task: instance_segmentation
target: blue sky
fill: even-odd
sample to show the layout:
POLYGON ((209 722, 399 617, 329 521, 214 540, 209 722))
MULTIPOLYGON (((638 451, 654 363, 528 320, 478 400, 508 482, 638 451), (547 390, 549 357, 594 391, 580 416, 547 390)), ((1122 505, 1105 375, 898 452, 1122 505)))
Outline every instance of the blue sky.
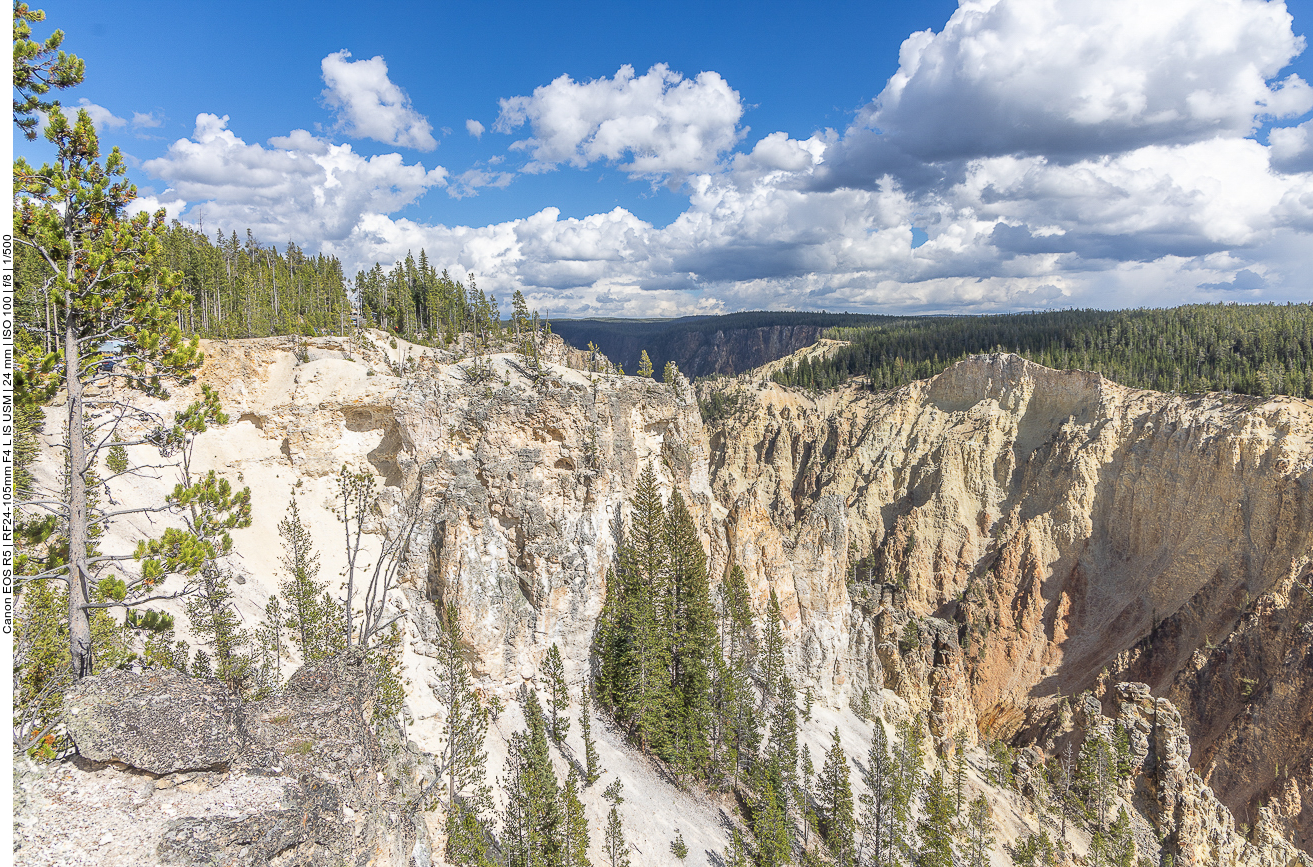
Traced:
MULTIPOLYGON (((93 105, 106 141, 125 150, 147 206, 166 205, 175 217, 337 254, 351 270, 426 247, 431 259, 506 296, 517 287, 554 314, 654 315, 764 308, 934 312, 1308 299, 1308 232, 1313 231, 1313 139, 1307 136, 1313 90, 1302 36, 1313 4, 1252 0, 1164 0, 1149 6, 1129 0, 966 0, 962 3, 753 4, 411 4, 279 3, 245 14, 217 4, 100 2, 41 3, 87 66, 87 81, 63 100, 93 105)), ((47 150, 15 140, 16 151, 39 159, 47 150)))

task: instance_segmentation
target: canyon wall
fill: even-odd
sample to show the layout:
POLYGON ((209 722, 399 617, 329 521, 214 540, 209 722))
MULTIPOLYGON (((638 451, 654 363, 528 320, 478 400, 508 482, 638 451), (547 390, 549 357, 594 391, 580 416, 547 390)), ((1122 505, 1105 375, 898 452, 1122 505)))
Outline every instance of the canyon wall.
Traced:
POLYGON ((1052 371, 1009 355, 970 358, 931 380, 874 394, 854 386, 821 395, 745 381, 704 386, 737 393, 736 412, 709 427, 712 487, 728 511, 726 534, 759 586, 774 586, 794 618, 802 667, 830 693, 891 686, 941 715, 940 738, 965 722, 997 736, 1032 739, 1063 697, 1092 689, 1114 702, 1107 688, 1119 680, 1140 680, 1181 708, 1186 731, 1199 739, 1193 765, 1242 822, 1269 802, 1288 832, 1307 846, 1313 725, 1308 686, 1312 608, 1307 573, 1313 548, 1313 408, 1303 401, 1220 395, 1190 397, 1126 389, 1093 373, 1052 371), (894 646, 902 618, 914 623, 919 636, 952 623, 956 635, 934 639, 932 673, 908 679, 894 646))
MULTIPOLYGON (((253 623, 280 579, 278 521, 295 495, 322 549, 325 578, 345 568, 332 508, 335 474, 342 465, 373 474, 382 493, 365 553, 377 557, 379 538, 400 532, 408 503, 417 490, 418 518, 405 540, 395 610, 406 615, 409 733, 420 746, 436 744, 442 725, 431 690, 435 606, 457 602, 480 690, 508 699, 522 682, 535 682, 546 649, 559 643, 573 678, 582 671, 637 475, 650 463, 665 493, 679 488, 700 526, 714 585, 731 565, 743 566, 758 614, 774 589, 783 607, 793 679, 835 714, 862 700, 925 714, 941 754, 961 731, 973 743, 981 733, 1045 746, 1063 703, 1089 691, 1113 715, 1126 700, 1114 685, 1134 679, 1174 705, 1194 745, 1189 764, 1240 822, 1278 831, 1310 849, 1313 765, 1310 562, 1313 549, 1313 406, 1292 399, 1167 395, 1124 388, 1091 373, 1052 371, 1010 355, 976 356, 927 381, 876 394, 853 385, 817 396, 750 377, 692 385, 584 372, 582 358, 556 339, 544 345, 542 372, 514 353, 483 356, 389 343, 376 333, 357 339, 210 341, 202 379, 218 388, 233 422, 200 438, 196 460, 254 489, 254 525, 234 532, 245 617, 253 623), (726 415, 703 424, 697 400, 721 392, 726 415)), ((171 477, 120 492, 126 502, 158 502, 171 477)), ((159 412, 178 408, 192 393, 183 388, 159 412)), ((124 525, 113 534, 127 541, 147 528, 124 525)))

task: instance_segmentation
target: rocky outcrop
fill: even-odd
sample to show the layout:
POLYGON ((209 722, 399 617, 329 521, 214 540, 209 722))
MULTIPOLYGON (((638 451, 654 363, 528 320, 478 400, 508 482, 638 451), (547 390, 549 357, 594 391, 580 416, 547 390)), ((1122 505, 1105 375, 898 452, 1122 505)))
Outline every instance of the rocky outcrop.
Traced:
MULTIPOLYGON (((375 674, 356 652, 296 672, 279 694, 243 707, 221 684, 156 669, 142 674, 116 670, 81 681, 69 695, 70 733, 81 757, 94 763, 83 771, 104 778, 78 786, 83 790, 136 789, 127 800, 137 812, 93 829, 102 839, 87 841, 88 848, 103 847, 119 836, 136 835, 137 863, 200 865, 305 865, 327 863, 398 865, 427 862, 431 841, 422 808, 422 791, 433 775, 433 758, 406 743, 394 721, 374 719, 375 674), (222 811, 213 810, 211 792, 226 792, 222 811), (165 812, 150 804, 166 800, 165 812)), ((27 798, 16 820, 20 826, 40 827, 49 799, 27 798)), ((27 843, 27 856, 54 844, 40 837, 27 843)))
POLYGON ((1297 588, 1313 547, 1313 408, 1301 400, 1217 395, 1191 397, 1127 389, 1091 373, 1053 371, 1008 354, 970 358, 930 380, 879 394, 853 386, 819 395, 751 380, 702 384, 704 398, 720 391, 734 412, 709 427, 712 488, 726 509, 730 555, 744 564, 757 595, 774 586, 799 647, 800 675, 837 699, 863 687, 915 682, 896 673, 887 635, 849 594, 849 583, 889 588, 913 617, 937 617, 955 624, 964 660, 959 675, 982 730, 1009 737, 1050 717, 1058 699, 1121 678, 1138 677, 1182 707, 1187 729, 1202 738, 1194 765, 1239 816, 1288 790, 1283 809, 1292 828, 1304 820, 1303 787, 1285 781, 1306 762, 1313 741, 1301 667, 1307 670, 1306 601, 1297 588), (1258 733, 1268 709, 1285 717, 1280 744, 1258 733), (1225 673, 1247 697, 1229 702, 1209 672, 1225 673), (1228 657, 1228 641, 1249 649, 1228 657))
POLYGON ((1154 698, 1149 687, 1141 683, 1117 683, 1112 691, 1117 701, 1115 718, 1104 717, 1098 701, 1092 695, 1077 704, 1075 717, 1080 738, 1100 734, 1111 742, 1114 722, 1128 733, 1131 775, 1127 793, 1152 823, 1163 854, 1171 854, 1174 864, 1184 867, 1308 867, 1313 861, 1283 838, 1271 811, 1263 807, 1255 813, 1252 827, 1238 829, 1236 820, 1190 765, 1191 741, 1183 726, 1181 714, 1167 698, 1154 698))
POLYGON ((193 679, 172 669, 155 669, 140 673, 115 671, 105 675, 83 679, 70 688, 65 698, 69 733, 82 756, 93 761, 117 762, 155 774, 202 770, 225 770, 250 743, 241 702, 221 682, 193 679))

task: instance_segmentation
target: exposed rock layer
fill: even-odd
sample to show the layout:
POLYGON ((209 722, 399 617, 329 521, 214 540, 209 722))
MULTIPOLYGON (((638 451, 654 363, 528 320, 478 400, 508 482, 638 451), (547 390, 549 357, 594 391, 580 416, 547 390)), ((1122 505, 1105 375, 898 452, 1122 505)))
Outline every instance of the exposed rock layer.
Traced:
POLYGON ((930 380, 880 394, 852 387, 817 396, 764 383, 711 384, 704 388, 741 392, 737 412, 710 427, 713 489, 730 514, 725 525, 733 555, 746 565, 756 587, 774 586, 795 626, 804 670, 831 691, 890 685, 929 706, 932 678, 902 678, 871 605, 851 605, 845 578, 889 588, 912 615, 934 615, 955 622, 965 655, 964 684, 982 729, 1009 737, 1047 717, 1055 699, 1126 677, 1140 678, 1182 708, 1186 729, 1201 738, 1194 765, 1236 815, 1254 814, 1270 798, 1281 822, 1306 845, 1310 827, 1306 799, 1313 719, 1308 703, 1310 598, 1302 589, 1313 545, 1313 409, 1304 401, 1213 395, 1192 398, 1127 389, 1090 373, 1053 371, 1008 355, 970 358, 930 380))

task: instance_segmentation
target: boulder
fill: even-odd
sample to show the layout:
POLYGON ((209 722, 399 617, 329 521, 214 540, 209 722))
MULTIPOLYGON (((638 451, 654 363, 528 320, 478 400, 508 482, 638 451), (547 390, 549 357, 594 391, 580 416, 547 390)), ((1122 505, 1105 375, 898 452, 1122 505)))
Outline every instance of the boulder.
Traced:
POLYGON ((116 761, 156 774, 205 769, 224 769, 245 749, 248 739, 241 702, 219 681, 190 678, 170 669, 156 669, 141 673, 114 671, 80 680, 69 691, 65 701, 69 733, 81 756, 94 761, 116 761))

